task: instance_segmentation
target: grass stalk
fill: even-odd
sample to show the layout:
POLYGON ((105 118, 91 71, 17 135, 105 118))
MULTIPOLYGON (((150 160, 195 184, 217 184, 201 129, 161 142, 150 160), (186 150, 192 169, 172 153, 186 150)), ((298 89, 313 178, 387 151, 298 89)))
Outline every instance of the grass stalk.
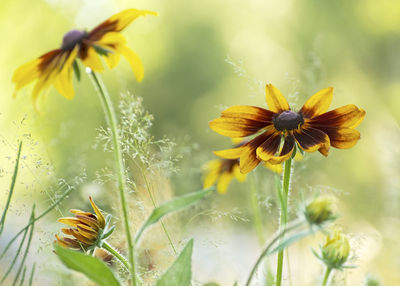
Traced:
POLYGON ((103 248, 109 252, 111 254, 117 259, 121 262, 121 264, 125 267, 128 272, 131 268, 128 262, 124 256, 123 256, 115 249, 109 244, 105 241, 103 241, 102 248, 103 248))
POLYGON ((11 182, 10 190, 8 195, 6 204, 0 220, 0 236, 3 231, 6 217, 7 211, 8 211, 11 200, 15 186, 16 181, 18 172, 20 158, 22 146, 22 140, 19 145, 19 146, 16 159, 14 171, 11 182))

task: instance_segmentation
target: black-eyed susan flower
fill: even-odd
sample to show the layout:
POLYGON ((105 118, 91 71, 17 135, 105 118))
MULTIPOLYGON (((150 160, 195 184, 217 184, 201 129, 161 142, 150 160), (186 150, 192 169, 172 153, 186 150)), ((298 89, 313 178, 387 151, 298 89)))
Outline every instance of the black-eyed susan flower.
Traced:
POLYGON ((89 197, 90 202, 95 214, 75 209, 71 209, 70 212, 76 216, 74 217, 65 217, 58 219, 58 221, 73 228, 62 228, 61 231, 65 234, 72 237, 61 237, 56 234, 56 240, 60 245, 68 248, 86 251, 87 250, 92 249, 96 246, 101 247, 101 241, 110 235, 113 230, 113 227, 109 229, 108 226, 111 217, 104 218, 104 216, 93 201, 91 197, 89 197))
POLYGON ((327 112, 333 98, 333 88, 327 88, 320 91, 310 97, 299 111, 293 111, 284 97, 278 89, 270 84, 266 84, 266 101, 270 110, 254 106, 233 106, 222 112, 222 116, 209 123, 211 129, 222 135, 230 137, 243 137, 257 135, 241 147, 226 150, 216 151, 215 154, 225 159, 240 159, 240 168, 242 173, 247 173, 254 169, 262 160, 274 164, 279 164, 291 157, 297 145, 300 149, 306 152, 318 151, 327 157, 330 146, 341 149, 352 148, 360 138, 360 132, 354 129, 362 122, 365 115, 365 111, 351 104, 327 112))
POLYGON ((13 74, 12 80, 15 85, 15 93, 32 82, 36 81, 32 94, 35 104, 40 93, 45 91, 52 85, 57 89, 60 94, 69 99, 74 98, 74 90, 72 82, 72 75, 73 69, 79 75, 79 69, 76 60, 80 59, 84 65, 88 67, 95 72, 99 72, 103 70, 102 57, 110 68, 114 68, 119 62, 121 55, 125 57, 131 66, 137 80, 141 81, 143 77, 143 66, 139 58, 126 44, 126 39, 120 32, 133 21, 140 16, 147 15, 157 15, 152 11, 128 9, 114 15, 90 31, 72 30, 65 34, 62 41, 61 47, 44 54, 38 58, 19 67, 13 74))

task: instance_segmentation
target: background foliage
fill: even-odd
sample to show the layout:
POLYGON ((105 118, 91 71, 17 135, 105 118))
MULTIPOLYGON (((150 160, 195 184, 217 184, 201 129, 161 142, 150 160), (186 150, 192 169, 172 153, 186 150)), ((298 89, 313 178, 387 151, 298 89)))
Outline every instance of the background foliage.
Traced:
MULTIPOLYGON (((178 143, 169 159, 179 171, 170 176, 160 167, 152 172, 152 185, 160 202, 175 195, 201 189, 201 166, 214 157, 210 151, 227 147, 231 142, 210 131, 206 123, 217 116, 224 107, 236 104, 265 106, 263 85, 271 81, 298 107, 314 92, 329 86, 336 87, 332 108, 352 102, 368 112, 360 128, 362 139, 351 151, 331 150, 329 158, 313 153, 295 165, 292 209, 317 189, 335 193, 340 199, 341 225, 351 235, 356 257, 354 263, 360 266, 336 277, 338 285, 361 285, 367 273, 377 275, 387 286, 400 284, 400 3, 396 1, 204 1, 167 0, 135 1, 124 0, 78 1, 78 0, 2 0, 0 4, 0 34, 2 37, 0 55, 0 205, 4 206, 13 168, 18 138, 27 142, 22 152, 22 165, 4 235, 0 238, 0 246, 28 220, 33 199, 43 209, 54 200, 67 183, 78 186, 77 190, 47 222, 35 226, 40 235, 34 236, 31 263, 37 262, 36 282, 71 285, 63 281, 75 281, 50 250, 54 235, 60 227, 54 220, 69 208, 89 208, 84 204, 89 193, 104 210, 111 212, 119 206, 113 198, 117 194, 107 179, 111 156, 104 156, 102 148, 94 149, 100 126, 105 125, 102 109, 86 75, 76 84, 76 96, 73 102, 63 98, 53 89, 42 102, 42 114, 35 113, 31 104, 30 89, 24 89, 14 101, 11 79, 14 68, 60 45, 63 34, 72 28, 92 27, 113 13, 129 7, 158 11, 158 18, 142 17, 126 30, 129 46, 139 54, 145 66, 144 83, 137 84, 126 61, 112 71, 107 70, 103 77, 116 103, 125 90, 143 98, 143 104, 155 116, 151 134, 160 139, 165 135, 178 143), (182 154, 180 162, 172 160, 172 155, 182 154)), ((232 183, 226 195, 213 195, 201 204, 165 220, 180 250, 190 237, 194 237, 193 278, 201 282, 217 281, 226 286, 243 280, 260 249, 251 219, 249 184, 232 183)), ((318 235, 290 248, 291 270, 299 285, 310 285, 323 268, 309 252, 322 241, 318 235), (304 272, 304 260, 311 266, 304 272)), ((259 187, 266 236, 275 230, 277 211, 272 173, 259 167, 254 176, 259 187)), ((174 258, 166 242, 158 242, 151 234, 143 243, 142 265, 153 265, 147 269, 150 274, 167 268, 174 258)), ((139 222, 150 212, 140 178, 138 195, 142 202, 140 205, 133 201, 131 211, 139 222)))

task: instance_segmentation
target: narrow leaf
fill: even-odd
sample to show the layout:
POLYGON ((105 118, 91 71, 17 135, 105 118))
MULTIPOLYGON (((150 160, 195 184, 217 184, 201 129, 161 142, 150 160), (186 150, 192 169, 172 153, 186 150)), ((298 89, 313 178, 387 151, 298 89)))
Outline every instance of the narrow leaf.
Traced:
POLYGON ((155 208, 147 220, 142 226, 138 232, 135 239, 136 243, 138 242, 144 230, 151 225, 157 222, 164 216, 172 212, 174 212, 186 207, 196 202, 201 199, 215 190, 214 186, 206 189, 199 191, 187 194, 173 199, 160 205, 159 207, 155 208))
POLYGON ((119 282, 112 272, 106 265, 106 264, 97 258, 82 253, 74 250, 67 249, 57 244, 55 246, 55 251, 58 256, 65 266, 71 269, 82 273, 86 276, 91 280, 96 283, 100 286, 120 286, 119 282))
POLYGON ((2 232, 4 227, 6 216, 10 203, 11 199, 14 189, 18 172, 20 158, 22 146, 22 140, 19 145, 15 165, 14 172, 12 177, 10 189, 7 200, 6 205, 2 214, 2 216, 0 220, 0 236, 2 232))
POLYGON ((193 246, 193 238, 187 244, 173 264, 161 278, 162 279, 158 280, 156 286, 177 286, 175 285, 184 286, 189 286, 191 283, 191 278, 192 274, 191 267, 191 261, 193 246))
POLYGON ((269 255, 282 250, 288 247, 292 244, 299 240, 300 240, 309 235, 315 232, 311 229, 309 230, 303 231, 295 234, 287 238, 281 242, 278 246, 268 253, 269 255))

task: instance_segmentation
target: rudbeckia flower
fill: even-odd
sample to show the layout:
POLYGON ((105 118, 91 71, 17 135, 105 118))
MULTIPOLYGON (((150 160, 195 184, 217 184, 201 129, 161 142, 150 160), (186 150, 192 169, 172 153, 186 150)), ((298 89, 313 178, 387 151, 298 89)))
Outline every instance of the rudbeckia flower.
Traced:
POLYGON ((306 152, 318 151, 326 157, 331 146, 340 149, 347 149, 353 147, 360 138, 360 133, 355 129, 362 121, 365 115, 365 111, 351 104, 327 112, 333 98, 333 88, 327 88, 320 91, 310 97, 299 111, 293 111, 284 97, 278 89, 270 84, 266 84, 266 100, 269 110, 254 106, 233 106, 222 112, 222 116, 209 123, 211 129, 222 135, 230 137, 239 137, 256 136, 240 147, 226 150, 216 151, 215 154, 225 159, 240 159, 240 171, 245 174, 251 171, 262 161, 274 164, 279 164, 291 157, 297 145, 302 150, 306 152))
POLYGON ((63 37, 61 47, 46 53, 38 58, 19 67, 13 74, 12 80, 15 85, 15 93, 25 86, 36 81, 32 94, 35 105, 40 93, 48 89, 52 85, 56 88, 58 92, 68 99, 74 98, 74 91, 72 81, 72 75, 73 69, 79 78, 79 69, 76 60, 80 59, 85 66, 89 67, 92 71, 97 72, 103 71, 103 65, 100 58, 103 57, 109 68, 114 68, 119 62, 121 54, 129 63, 138 81, 141 81, 143 77, 143 66, 139 58, 126 44, 127 42, 125 38, 120 32, 134 20, 140 16, 149 14, 156 15, 156 12, 132 9, 128 9, 114 15, 90 31, 72 30, 66 33, 63 37))
POLYGON ((75 217, 66 217, 58 219, 57 221, 72 227, 73 228, 62 228, 61 230, 64 234, 72 236, 74 238, 56 236, 57 241, 61 246, 72 249, 82 250, 86 251, 90 247, 95 245, 101 237, 106 226, 106 221, 104 217, 96 205, 93 201, 91 197, 89 197, 90 202, 95 214, 75 209, 70 210, 71 213, 75 215, 75 217))

